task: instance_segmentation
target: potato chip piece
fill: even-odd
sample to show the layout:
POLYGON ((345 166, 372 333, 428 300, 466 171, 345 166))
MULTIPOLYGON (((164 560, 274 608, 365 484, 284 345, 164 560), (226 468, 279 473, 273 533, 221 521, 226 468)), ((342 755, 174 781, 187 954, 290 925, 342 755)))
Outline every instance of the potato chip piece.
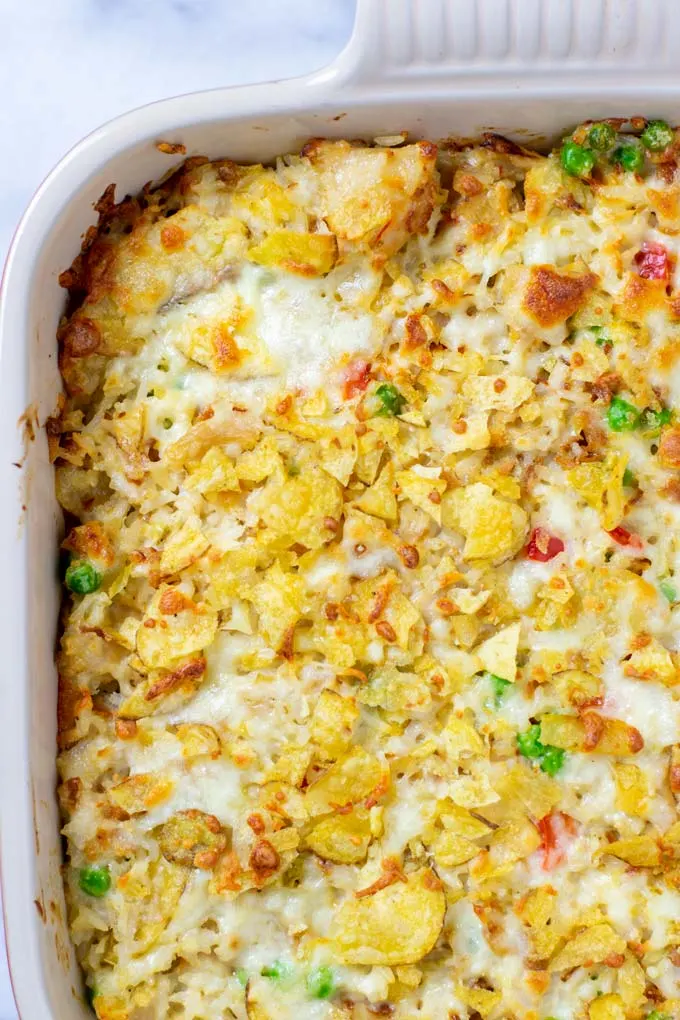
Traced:
POLYGON ((162 455, 162 464, 173 470, 177 470, 183 466, 199 462, 210 448, 233 442, 246 446, 253 444, 257 437, 256 427, 249 421, 243 423, 235 416, 229 418, 215 417, 199 421, 168 447, 162 455))
POLYGON ((444 828, 458 836, 471 840, 488 836, 492 830, 483 820, 472 815, 470 811, 449 801, 445 801, 442 805, 439 818, 444 828))
POLYGON ((245 451, 239 456, 234 465, 237 478, 246 482, 258 483, 263 481, 278 472, 283 473, 282 462, 275 439, 271 436, 266 436, 260 440, 254 449, 245 451))
POLYGON ((290 230, 275 230, 267 235, 260 243, 250 248, 247 256, 249 260, 264 266, 278 267, 288 272, 298 274, 305 277, 313 277, 327 274, 333 268, 337 255, 337 245, 335 235, 328 233, 301 233, 290 230))
POLYGON ((314 190, 318 197, 317 213, 337 236, 341 248, 357 245, 390 254, 396 252, 410 235, 424 230, 439 196, 439 186, 436 168, 436 148, 423 141, 395 149, 382 148, 352 147, 345 141, 314 140, 307 148, 318 183, 314 190), (373 196, 371 203, 366 201, 367 193, 373 196))
POLYGON ((442 520, 441 511, 441 498, 446 489, 446 483, 443 479, 436 477, 425 477, 414 470, 408 470, 395 472, 395 481, 398 487, 399 499, 407 499, 431 516, 440 525, 442 520))
POLYGON ((423 868, 407 876, 406 882, 400 881, 360 899, 350 898, 344 901, 331 923, 330 937, 340 961, 348 965, 391 966, 416 963, 433 949, 443 925, 446 903, 441 884, 430 868, 423 868))
POLYGON ((508 874, 519 860, 524 860, 540 847, 541 839, 535 826, 526 817, 515 817, 509 819, 496 829, 491 838, 488 851, 482 851, 471 867, 470 874, 479 881, 485 881, 508 874))
POLYGON ((92 997, 92 1004, 98 1020, 130 1020, 130 1007, 129 994, 124 997, 97 994, 92 997))
POLYGON ((623 478, 628 458, 626 454, 618 450, 610 450, 603 461, 585 462, 566 472, 568 481, 584 500, 599 513, 604 530, 610 531, 618 526, 624 514, 626 497, 623 482, 623 478))
POLYGON ((395 967, 395 974, 399 982, 408 988, 413 989, 417 988, 422 982, 423 978, 423 974, 419 967, 411 965, 404 965, 395 967))
POLYGON ((516 660, 519 642, 521 624, 518 622, 503 628, 472 651, 479 659, 484 669, 490 673, 503 679, 514 682, 516 677, 516 660))
POLYGON ((644 740, 637 729, 620 720, 602 716, 590 711, 583 713, 581 717, 551 714, 541 715, 541 742, 572 751, 584 751, 591 753, 625 756, 639 752, 644 746, 644 740))
POLYGON ((378 759, 363 749, 360 745, 356 745, 345 755, 330 766, 323 775, 306 789, 306 805, 310 815, 314 816, 366 800, 381 789, 386 788, 387 774, 385 769, 378 759))
POLYGON ((591 332, 590 334, 582 337, 574 344, 571 351, 570 366, 570 372, 573 379, 582 382, 594 383, 599 377, 609 370, 609 359, 602 346, 598 346, 591 332))
POLYGON ((316 747, 321 758, 328 761, 335 760, 345 753, 350 746, 355 725, 360 714, 354 699, 326 689, 321 692, 313 711, 310 727, 310 736, 316 747))
POLYGON ((443 451, 448 455, 466 451, 473 451, 489 448, 491 441, 491 435, 488 428, 488 413, 483 411, 471 411, 465 415, 455 415, 450 429, 438 436, 443 451))
POLYGON ((637 1011, 643 1006, 646 1000, 645 993, 647 983, 646 974, 642 966, 632 954, 628 953, 622 965, 617 971, 617 983, 618 991, 622 998, 627 1012, 637 1011))
POLYGON ((646 777, 643 771, 636 764, 625 764, 616 762, 614 766, 616 789, 616 809, 637 817, 645 817, 649 792, 646 777))
POLYGON ((355 864, 365 859, 372 836, 369 811, 358 809, 346 814, 334 814, 323 819, 314 826, 304 839, 304 846, 311 850, 323 859, 342 864, 355 864))
POLYGON ((160 826, 157 836, 161 852, 167 860, 185 867, 194 867, 208 870, 214 867, 220 854, 227 848, 228 841, 226 832, 216 817, 196 809, 189 809, 174 813, 160 826))
POLYGON ((217 322, 203 322, 199 320, 198 325, 190 326, 195 321, 192 316, 186 319, 176 338, 177 345, 188 358, 204 366, 217 375, 227 375, 238 378, 250 378, 271 375, 275 370, 275 365, 267 349, 252 331, 252 310, 236 295, 231 309, 224 309, 224 318, 217 322))
POLYGON ((582 670, 574 669, 562 671, 552 675, 552 682, 566 704, 578 709, 601 705, 604 699, 604 687, 601 679, 593 674, 582 670))
POLYGON ((432 700, 431 687, 426 677, 422 677, 412 672, 401 671, 391 664, 387 663, 371 672, 367 683, 357 689, 357 701, 372 708, 381 708, 390 713, 406 712, 411 713, 429 708, 432 700))
POLYGON ((529 519, 525 511, 514 503, 498 498, 489 486, 478 482, 446 493, 442 498, 442 520, 445 526, 461 531, 466 539, 463 554, 467 560, 487 559, 494 563, 499 563, 513 555, 522 547, 528 532, 529 519))
POLYGON ((589 189, 582 180, 568 175, 556 160, 549 159, 534 161, 524 177, 525 205, 528 223, 533 224, 545 219, 558 202, 563 208, 571 207, 588 208, 590 197, 589 189))
POLYGON ((484 1019, 494 1015, 502 1000, 502 992, 476 987, 468 987, 459 983, 456 987, 456 995, 472 1012, 478 1014, 484 1019))
POLYGON ((625 1010, 623 1001, 619 995, 614 993, 602 995, 592 1000, 588 1006, 588 1016, 589 1020, 626 1020, 627 1014, 625 1010))
POLYGON ((212 727, 206 724, 180 724, 176 734, 182 745, 182 755, 189 760, 204 757, 218 758, 221 752, 221 747, 218 734, 212 727))
POLYGON ((312 749, 309 745, 295 746, 288 744, 285 749, 276 759, 273 765, 266 771, 265 782, 269 783, 278 782, 285 783, 296 787, 301 786, 311 762, 312 754, 312 749))
POLYGON ((202 655, 196 655, 183 660, 176 660, 169 670, 153 670, 148 677, 137 685, 129 696, 122 701, 118 708, 118 716, 123 719, 139 719, 149 717, 158 712, 169 712, 177 710, 191 698, 200 684, 205 679, 206 669, 206 660, 202 655))
POLYGON ((259 516, 266 529, 266 533, 262 537, 282 548, 299 543, 309 549, 318 549, 333 538, 335 530, 327 528, 327 519, 339 522, 342 511, 342 490, 338 482, 318 467, 310 467, 302 470, 298 476, 271 476, 265 486, 250 498, 250 509, 259 516))
POLYGON ((384 467, 376 482, 363 491, 354 501, 355 505, 365 513, 390 521, 396 520, 398 514, 396 497, 394 493, 394 472, 391 463, 384 467))
MULTIPOLYGON (((382 618, 393 628, 397 646, 404 650, 408 649, 412 631, 421 620, 421 614, 401 591, 396 590, 391 595, 382 618)), ((381 635, 387 640, 393 640, 385 635, 381 635)), ((379 628, 376 624, 376 629, 379 634, 379 628)))
POLYGON ((627 660, 623 664, 624 675, 635 677, 643 680, 659 682, 671 686, 678 681, 678 672, 669 652, 656 638, 651 638, 643 648, 634 650, 627 660))
POLYGON ((548 744, 572 751, 582 750, 584 744, 585 734, 583 725, 578 716, 554 714, 549 713, 541 718, 541 733, 540 738, 543 744, 548 744))
POLYGON ((510 411, 514 410, 531 397, 534 389, 534 383, 526 377, 509 374, 504 374, 500 376, 474 376, 466 378, 463 383, 461 393, 477 409, 510 411))
POLYGON ((640 835, 618 840, 604 845, 600 848, 599 854, 614 856, 635 867, 660 867, 662 860, 661 849, 657 840, 650 835, 640 835))
POLYGON ((543 928, 552 918, 558 893, 551 885, 543 885, 531 889, 521 901, 517 911, 523 922, 532 928, 543 928))
POLYGON ((437 837, 432 844, 431 848, 438 866, 445 868, 456 867, 467 862, 477 855, 479 847, 468 839, 445 829, 437 837))
POLYGON ((188 475, 185 484, 187 489, 195 490, 201 493, 231 491, 239 492, 240 488, 239 480, 233 460, 218 446, 214 446, 206 452, 197 468, 188 475))
POLYGON ((259 632, 272 649, 278 652, 281 648, 287 635, 295 626, 301 615, 304 596, 304 582, 296 575, 283 570, 278 559, 261 577, 261 580, 251 588, 243 591, 242 595, 252 603, 259 617, 259 632))
POLYGON ((195 515, 190 515, 177 531, 172 532, 164 544, 159 567, 161 574, 168 575, 179 573, 199 558, 209 546, 209 541, 202 532, 200 519, 195 515))
POLYGON ((182 594, 178 589, 168 585, 161 585, 147 609, 145 618, 137 632, 137 652, 146 666, 153 668, 166 666, 181 657, 203 649, 211 644, 217 631, 217 613, 204 604, 196 603, 182 594))
POLYGON ((476 614, 481 607, 486 604, 490 597, 491 591, 486 591, 474 592, 469 589, 461 588, 450 589, 449 596, 454 603, 458 611, 464 614, 476 614))
POLYGON ((496 780, 494 786, 498 799, 486 807, 481 812, 485 818, 497 822, 513 817, 526 814, 537 820, 550 813, 551 809, 560 802, 562 795, 561 787, 558 782, 542 772, 537 772, 521 763, 507 769, 501 777, 496 780))
MULTIPOLYGON (((492 786, 486 773, 480 772, 470 775, 460 775, 451 781, 449 795, 456 805, 468 809, 474 808, 480 810, 487 805, 493 804, 499 800, 499 796, 492 786)), ((471 767, 469 761, 467 767, 471 767)))
POLYGON ((625 940, 615 932, 611 925, 607 923, 600 923, 584 929, 571 938, 550 962, 548 968, 551 973, 568 970, 581 966, 586 966, 602 962, 611 954, 624 954, 627 948, 625 940))
POLYGON ((376 479, 385 448, 385 441, 383 437, 377 430, 373 428, 371 423, 366 433, 358 437, 358 452, 354 471, 358 480, 368 486, 372 485, 376 479))
POLYGON ((357 457, 357 440, 355 428, 349 424, 332 431, 332 433, 321 441, 320 463, 322 468, 339 482, 343 487, 348 485, 357 457))
POLYGON ((109 798, 116 806, 130 815, 144 813, 166 800, 172 792, 174 785, 172 781, 152 773, 138 773, 109 789, 108 794, 109 798))
POLYGON ((142 873, 134 866, 118 879, 117 887, 126 900, 125 923, 130 926, 123 937, 128 938, 130 928, 134 933, 132 942, 133 948, 132 956, 139 957, 148 951, 161 935, 171 920, 186 885, 188 872, 186 868, 172 863, 161 857, 156 861, 152 861, 145 865, 142 873))
POLYGON ((452 710, 441 732, 441 738, 447 754, 456 764, 462 764, 466 759, 487 755, 487 750, 484 740, 474 727, 472 713, 465 714, 452 710))

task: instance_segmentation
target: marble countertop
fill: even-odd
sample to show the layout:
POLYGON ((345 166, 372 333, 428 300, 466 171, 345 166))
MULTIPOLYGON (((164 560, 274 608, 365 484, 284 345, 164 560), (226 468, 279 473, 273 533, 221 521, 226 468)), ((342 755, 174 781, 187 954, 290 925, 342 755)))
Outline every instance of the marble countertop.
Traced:
MULTIPOLYGON (((0 135, 4 140, 5 159, 0 162, 0 264, 4 259, 17 222, 41 180, 75 142, 103 122, 131 108, 172 95, 220 86, 282 78, 307 73, 328 63, 350 37, 355 0, 258 0, 257 5, 231 0, 33 0, 27 3, 2 3, 2 55, 0 81, 5 101, 0 107, 0 135)), ((0 1020, 17 1020, 5 962, 4 938, 0 954, 0 1020)))

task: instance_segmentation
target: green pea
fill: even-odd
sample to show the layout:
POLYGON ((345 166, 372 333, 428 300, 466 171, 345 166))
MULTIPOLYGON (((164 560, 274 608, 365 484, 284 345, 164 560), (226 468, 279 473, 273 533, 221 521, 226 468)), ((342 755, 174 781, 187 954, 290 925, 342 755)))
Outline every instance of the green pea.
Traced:
POLYGON ((649 122, 641 135, 641 140, 644 146, 649 150, 655 152, 659 152, 664 150, 673 142, 674 136, 673 130, 665 120, 654 120, 649 122))
POLYGON ((561 164, 565 171, 570 175, 576 177, 585 177, 589 176, 595 164, 595 156, 591 151, 575 142, 571 141, 566 141, 562 147, 560 155, 561 164))
POLYGON ((664 426, 670 424, 672 417, 672 411, 668 408, 664 408, 659 411, 656 411, 650 408, 645 408, 640 415, 638 425, 639 429, 646 438, 653 438, 658 436, 664 426))
POLYGON ((618 164, 626 171, 638 173, 643 167, 645 160, 644 151, 640 145, 633 141, 629 141, 615 149, 611 158, 613 163, 618 164))
POLYGON ((670 580, 664 579, 659 582, 659 588, 661 592, 668 601, 669 603, 674 604, 678 599, 678 595, 676 587, 670 580))
POLYGON ((521 755, 527 758, 538 760, 541 770, 552 777, 563 767, 566 755, 565 751, 552 745, 546 745, 541 742, 540 737, 541 729, 539 724, 533 724, 528 730, 517 735, 517 744, 521 755))
POLYGON ((171 428, 174 424, 173 419, 169 417, 163 418, 161 423, 163 428, 167 430, 171 428))
POLYGON ((611 339, 606 335, 602 335, 603 326, 591 326, 587 328, 595 335, 595 343, 599 348, 611 343, 611 339))
POLYGON ((636 407, 619 397, 615 396, 612 399, 607 412, 607 418, 609 426, 614 432, 630 431, 634 430, 638 425, 640 417, 640 413, 636 407))
POLYGON ((544 747, 540 741, 540 724, 533 724, 523 733, 517 734, 517 744, 521 755, 528 758, 538 758, 542 754, 544 747))
POLYGON ((624 487, 634 488, 638 487, 638 483, 636 477, 632 471, 628 468, 625 468, 623 476, 622 483, 624 487))
POLYGON ((80 870, 79 877, 79 888, 88 895, 97 898, 103 898, 111 887, 111 878, 107 867, 87 867, 80 870))
POLYGON ((490 683, 493 695, 494 708, 499 708, 507 688, 511 686, 511 682, 488 672, 487 677, 490 683))
POLYGON ((543 753, 540 759, 540 767, 542 771, 552 777, 563 767, 566 755, 565 750, 551 745, 546 745, 543 753))
POLYGON ((395 386, 386 382, 377 387, 375 394, 381 405, 375 413, 380 416, 396 416, 402 413, 403 409, 407 402, 405 398, 395 386))
POLYGON ((587 136, 589 145, 594 149, 601 151, 607 150, 613 146, 616 140, 616 133, 612 125, 605 122, 600 122, 592 125, 587 136))
POLYGON ((328 966, 321 966, 311 971, 307 978, 306 985, 309 995, 315 998, 322 999, 327 999, 331 997, 336 989, 336 984, 333 972, 328 966))
POLYGON ((69 564, 65 574, 65 582, 67 587, 74 593, 83 595, 91 593, 97 590, 101 583, 101 576, 92 563, 87 560, 76 560, 69 564))
POLYGON ((291 965, 284 961, 276 960, 270 965, 263 966, 260 972, 262 976, 266 977, 274 981, 280 982, 285 980, 291 976, 292 970, 291 965))

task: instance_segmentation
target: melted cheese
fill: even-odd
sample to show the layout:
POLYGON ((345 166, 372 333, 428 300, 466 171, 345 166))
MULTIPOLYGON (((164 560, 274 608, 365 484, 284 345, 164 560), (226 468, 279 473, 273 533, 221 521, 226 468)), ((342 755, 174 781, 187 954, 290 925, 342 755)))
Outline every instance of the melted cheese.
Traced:
POLYGON ((439 167, 429 142, 387 149, 318 141, 269 168, 194 161, 160 187, 107 212, 96 241, 70 273, 80 302, 59 331, 67 404, 49 429, 60 501, 78 523, 66 538, 70 586, 60 653, 60 789, 68 854, 65 876, 73 938, 101 1019, 350 1020, 387 1009, 394 1020, 586 1018, 598 995, 620 995, 631 1019, 647 1008, 619 975, 640 971, 661 1012, 678 992, 672 953, 679 940, 677 758, 680 753, 680 552, 675 421, 617 429, 608 407, 615 392, 638 410, 678 412, 677 264, 659 286, 640 273, 640 246, 655 242, 677 261, 679 225, 667 225, 677 185, 624 173, 601 159, 596 185, 564 175, 557 157, 511 154, 489 138, 484 145, 448 149, 439 167), (568 957, 594 926, 613 949, 586 946, 576 963, 568 957), (93 896, 91 867, 107 869, 111 887, 93 896))

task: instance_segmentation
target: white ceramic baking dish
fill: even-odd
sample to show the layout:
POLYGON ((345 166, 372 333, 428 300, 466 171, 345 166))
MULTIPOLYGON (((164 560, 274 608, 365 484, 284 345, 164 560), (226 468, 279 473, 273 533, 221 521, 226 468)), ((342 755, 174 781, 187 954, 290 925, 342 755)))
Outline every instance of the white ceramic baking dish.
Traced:
POLYGON ((4 668, 3 733, 0 743, 1 864, 8 949, 15 993, 22 1020, 68 1020, 89 1015, 67 933, 60 870, 62 852, 55 795, 56 679, 53 658, 59 600, 56 566, 60 524, 42 424, 53 409, 60 386, 54 334, 65 300, 56 278, 77 253, 82 233, 94 221, 93 202, 113 180, 119 197, 166 173, 171 160, 153 145, 159 140, 183 142, 188 153, 264 162, 316 135, 370 138, 406 130, 414 137, 471 136, 489 128, 524 140, 551 139, 586 117, 643 114, 679 121, 680 77, 672 59, 680 47, 680 4, 675 0, 359 0, 354 34, 347 48, 331 66, 305 79, 186 95, 137 110, 99 129, 70 152, 42 185, 18 228, 7 263, 0 312, 1 364, 1 551, 5 580, 0 632, 4 668))

